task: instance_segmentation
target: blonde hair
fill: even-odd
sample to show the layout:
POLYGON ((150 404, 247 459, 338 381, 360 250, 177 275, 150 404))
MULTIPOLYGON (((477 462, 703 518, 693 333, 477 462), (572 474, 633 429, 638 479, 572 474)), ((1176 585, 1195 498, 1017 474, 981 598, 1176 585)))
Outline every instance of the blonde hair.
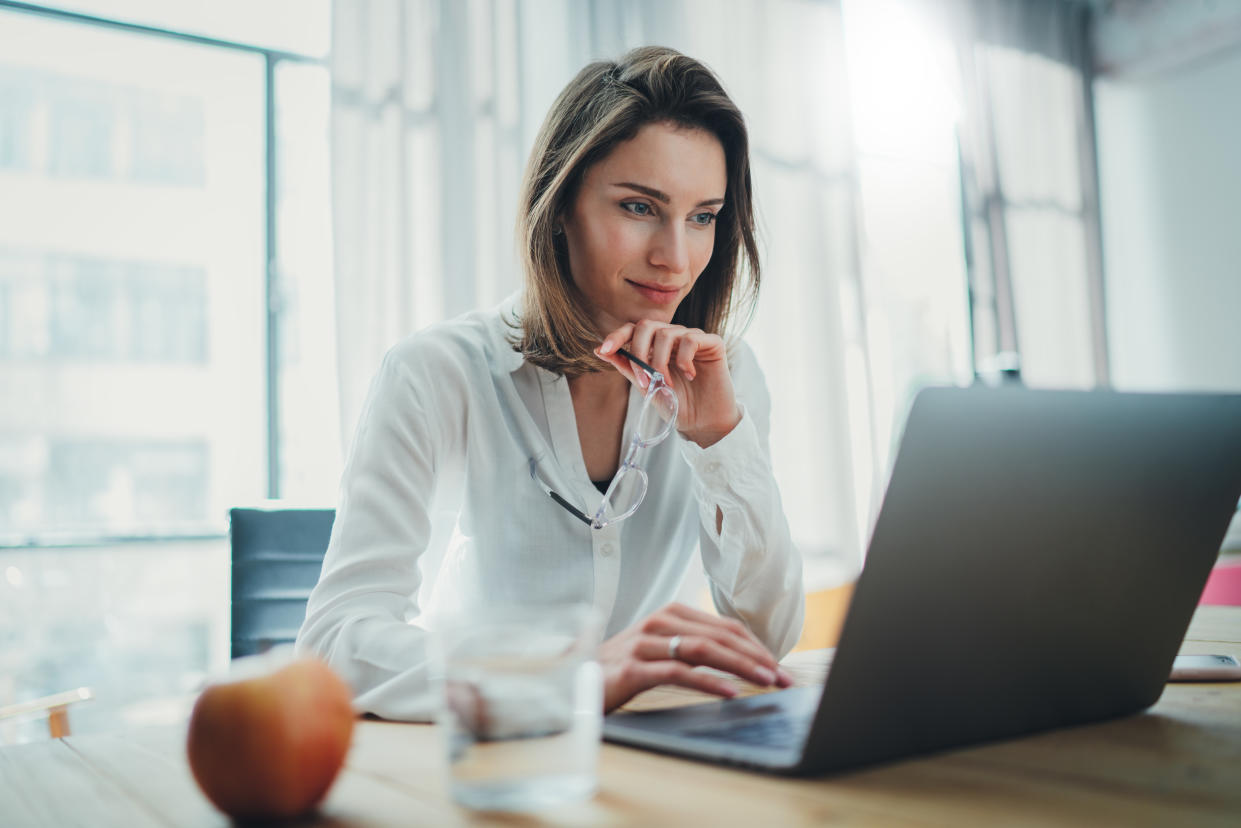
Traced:
POLYGON ((718 214, 712 258, 675 313, 673 323, 720 334, 738 309, 747 323, 757 297, 760 275, 752 200, 748 137, 743 117, 712 72, 701 63, 674 50, 660 47, 644 47, 632 50, 617 61, 596 61, 584 67, 557 97, 538 134, 524 175, 518 212, 517 239, 524 272, 525 292, 513 344, 529 362, 570 377, 602 369, 603 365, 592 352, 607 331, 597 331, 571 275, 565 238, 555 230, 559 221, 571 209, 585 172, 648 124, 661 122, 714 134, 724 149, 727 171, 726 203, 718 214))

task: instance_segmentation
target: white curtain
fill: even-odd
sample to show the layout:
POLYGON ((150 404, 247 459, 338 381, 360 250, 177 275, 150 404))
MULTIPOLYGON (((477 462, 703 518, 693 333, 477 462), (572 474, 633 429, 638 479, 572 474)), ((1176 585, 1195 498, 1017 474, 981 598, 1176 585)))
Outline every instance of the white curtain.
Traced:
POLYGON ((339 0, 333 7, 332 175, 341 419, 345 442, 350 438, 365 391, 385 351, 401 337, 432 322, 498 301, 518 286, 512 248, 513 218, 524 153, 518 64, 518 3, 438 0, 339 0))
MULTIPOLYGON (((554 96, 584 63, 643 44, 669 45, 704 61, 717 72, 749 121, 764 270, 763 296, 747 337, 761 358, 773 397, 773 461, 795 538, 809 561, 808 587, 824 588, 853 577, 880 500, 893 444, 912 391, 923 384, 972 382, 979 340, 986 358, 1002 348, 995 332, 1006 324, 996 309, 991 274, 968 267, 962 216, 985 242, 976 202, 965 196, 960 152, 974 149, 957 131, 981 123, 958 59, 977 37, 977 9, 967 0, 588 0, 336 0, 333 47, 333 193, 343 430, 349 439, 364 391, 384 351, 400 337, 430 322, 497 301, 519 285, 512 244, 518 181, 533 137, 554 96), (827 565, 827 551, 843 551, 852 564, 827 565)), ((1042 275, 1078 279, 1077 249, 1063 245, 1062 212, 1024 222, 1017 203, 1009 212, 1008 252, 1019 301, 1054 308, 1061 299, 1038 288, 1042 275)), ((1040 181, 1079 158, 1038 152, 1042 142, 1021 140, 1031 122, 1025 111, 993 109, 996 153, 1040 181)), ((1032 332, 1026 364, 1054 378, 1064 365, 1090 372, 1088 300, 1084 299, 1086 355, 1075 345, 1043 360, 1044 343, 1032 332)), ((1049 93, 1035 99, 1039 123, 1076 125, 1081 113, 1061 111, 1078 101, 1049 93)), ((1001 55, 984 54, 997 82, 1007 77, 1001 55)), ((992 97, 1028 91, 1008 85, 992 97)), ((1054 90, 1041 75, 1032 84, 1054 90)))
POLYGON ((964 103, 961 121, 964 209, 971 231, 975 318, 996 324, 996 330, 977 330, 974 343, 981 362, 997 352, 1015 354, 1022 378, 1030 385, 1087 388, 1110 383, 1110 365, 1107 352, 1091 83, 1093 68, 1088 32, 1089 4, 1077 0, 921 0, 939 9, 950 25, 957 52, 964 103))
POLYGON ((691 0, 678 4, 679 18, 665 42, 711 65, 745 115, 749 126, 764 275, 758 310, 747 335, 764 368, 773 399, 772 454, 792 532, 809 563, 807 586, 813 590, 849 580, 859 563, 866 525, 857 518, 869 507, 869 492, 857 490, 856 468, 872 468, 867 358, 859 299, 861 295, 857 237, 857 187, 840 4, 833 2, 713 2, 691 0), (851 565, 828 567, 826 551, 847 550, 851 565))

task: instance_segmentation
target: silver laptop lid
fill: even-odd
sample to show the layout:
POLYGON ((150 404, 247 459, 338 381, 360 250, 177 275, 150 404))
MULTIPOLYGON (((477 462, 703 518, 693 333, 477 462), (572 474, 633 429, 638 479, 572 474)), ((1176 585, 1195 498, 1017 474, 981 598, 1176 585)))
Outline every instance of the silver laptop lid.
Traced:
POLYGON ((923 390, 915 400, 800 771, 826 771, 1133 713, 1157 701, 1241 493, 1241 394, 1141 394, 976 388, 923 390))

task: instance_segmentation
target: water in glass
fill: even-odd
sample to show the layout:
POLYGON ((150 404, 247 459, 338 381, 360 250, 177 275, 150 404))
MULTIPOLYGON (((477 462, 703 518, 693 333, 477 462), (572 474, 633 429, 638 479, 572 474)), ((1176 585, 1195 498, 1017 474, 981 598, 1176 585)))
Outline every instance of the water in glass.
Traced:
POLYGON ((529 810, 588 796, 594 792, 602 715, 601 671, 594 659, 596 640, 594 614, 587 606, 488 610, 449 623, 440 631, 442 703, 438 720, 444 740, 454 800, 471 808, 493 810, 529 810))

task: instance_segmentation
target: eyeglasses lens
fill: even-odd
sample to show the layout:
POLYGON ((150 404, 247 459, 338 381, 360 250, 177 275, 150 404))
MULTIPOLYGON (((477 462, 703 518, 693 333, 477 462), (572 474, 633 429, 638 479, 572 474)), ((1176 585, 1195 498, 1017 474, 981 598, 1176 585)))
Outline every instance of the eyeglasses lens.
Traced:
POLYGON ((601 513, 596 519, 596 523, 607 524, 627 517, 635 511, 645 495, 647 487, 647 476, 640 468, 627 467, 622 469, 614 480, 608 496, 604 500, 601 507, 601 513))
POLYGON ((667 436, 676 421, 678 405, 675 393, 666 386, 660 386, 643 405, 635 434, 644 445, 651 445, 667 436))

